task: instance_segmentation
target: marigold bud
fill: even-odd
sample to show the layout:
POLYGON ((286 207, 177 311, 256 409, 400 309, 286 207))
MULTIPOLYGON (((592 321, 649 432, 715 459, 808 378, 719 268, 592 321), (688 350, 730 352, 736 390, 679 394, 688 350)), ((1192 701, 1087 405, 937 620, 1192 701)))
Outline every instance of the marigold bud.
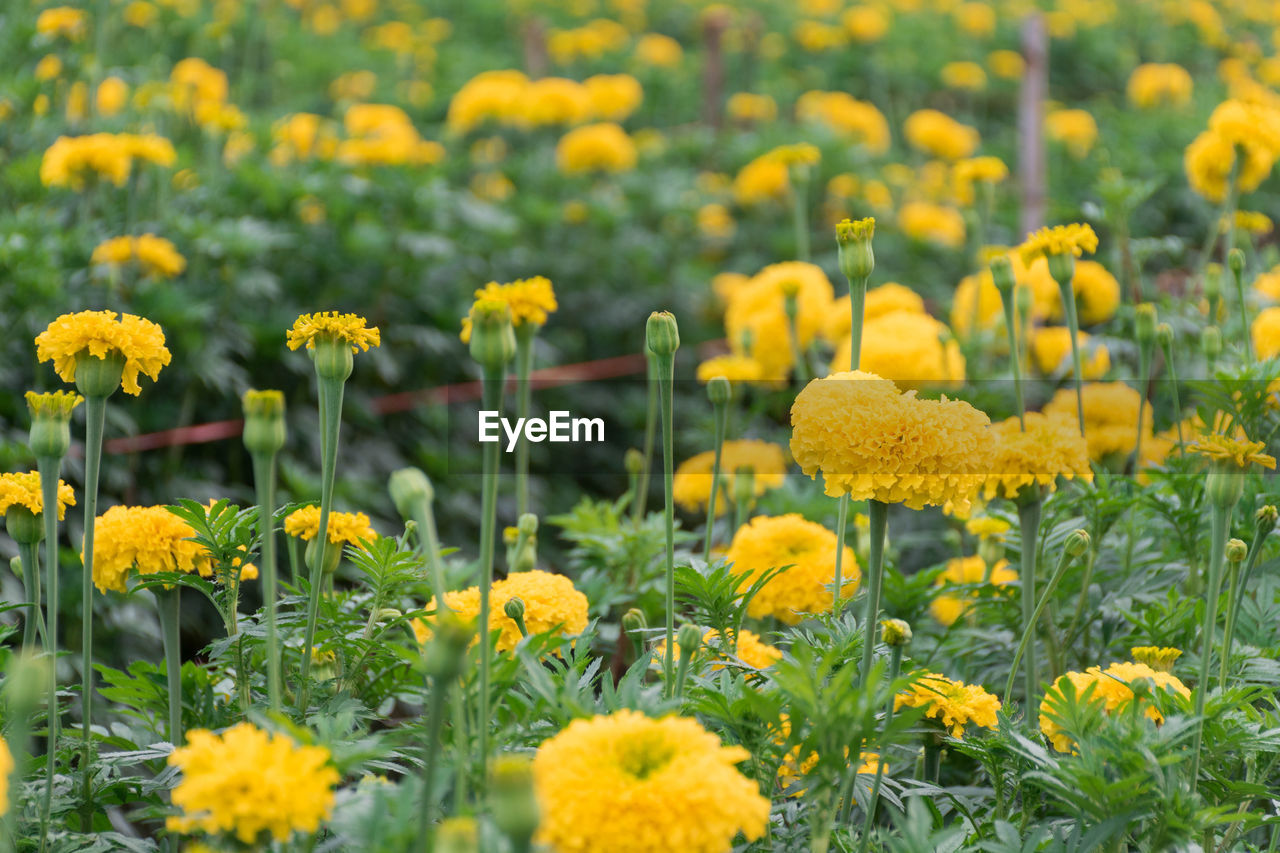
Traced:
POLYGON ((36 459, 62 459, 70 448, 70 421, 73 410, 85 399, 79 394, 63 390, 49 393, 26 392, 26 399, 32 421, 29 437, 29 448, 36 459))
POLYGON ((460 673, 463 667, 467 650, 475 634, 475 626, 450 612, 443 612, 436 615, 432 625, 432 639, 425 652, 425 664, 427 673, 437 680, 444 682, 451 681, 460 673))
POLYGON ((913 635, 909 623, 901 619, 888 619, 881 621, 882 637, 886 645, 893 646, 904 646, 910 643, 913 635))
POLYGON ((526 536, 532 536, 537 533, 539 525, 538 517, 532 513, 523 513, 518 520, 517 529, 520 534, 526 536))
POLYGON ((670 311, 652 312, 646 324, 646 343, 649 351, 660 358, 673 356, 680 346, 678 327, 675 316, 670 311))
POLYGON ((505 615, 509 618, 518 623, 522 622, 525 614, 525 606, 523 601, 518 597, 512 597, 505 602, 503 608, 505 615))
POLYGON ((1222 294, 1222 267, 1215 263, 1209 263, 1205 269, 1204 296, 1209 301, 1210 313, 1209 311, 1210 322, 1216 322, 1214 311, 1215 306, 1222 294))
POLYGON ((644 465, 644 454, 639 450, 635 448, 629 448, 624 455, 624 467, 628 474, 637 475, 642 472, 644 465))
POLYGON ((282 449, 286 441, 285 404, 282 392, 275 390, 250 390, 246 391, 242 399, 245 421, 242 441, 251 454, 274 455, 282 449))
POLYGON ((1018 318, 1020 323, 1025 323, 1034 309, 1034 294, 1030 287, 1017 288, 1014 292, 1014 300, 1018 318))
POLYGON ((994 284, 1003 297, 1007 299, 1009 295, 1013 292, 1016 285, 1016 281, 1013 271, 1011 262, 1008 256, 1003 253, 992 258, 989 264, 994 284))
POLYGON ((1239 277, 1244 269, 1245 261, 1245 257, 1243 251, 1238 248, 1231 248, 1227 257, 1228 267, 1235 276, 1239 277))
POLYGON ((864 280, 873 272, 875 263, 872 243, 874 234, 875 220, 869 217, 856 221, 845 219, 836 225, 836 236, 838 247, 838 260, 841 271, 851 282, 864 280))
POLYGON ((509 303, 498 299, 480 298, 474 303, 469 314, 472 332, 469 345, 471 357, 484 368, 497 370, 505 367, 514 357, 516 346, 509 303))
POLYGON ((1268 504, 1260 508, 1255 514, 1255 527, 1258 536, 1265 536, 1275 529, 1280 512, 1276 506, 1268 504))
POLYGON ((1243 492, 1244 484, 1244 477, 1239 470, 1229 470, 1215 467, 1211 469, 1206 479, 1205 496, 1213 506, 1221 508, 1233 508, 1238 503, 1243 492))
POLYGON ((44 529, 42 519, 26 507, 15 503, 9 507, 5 515, 6 530, 15 543, 31 545, 40 543, 44 538, 44 529))
POLYGON ((1139 345, 1144 348, 1149 346, 1154 342, 1156 333, 1157 315, 1156 308, 1154 304, 1148 302, 1139 304, 1135 310, 1135 337, 1139 345))
POLYGON ((494 823, 501 832, 514 842, 515 849, 528 849, 528 843, 539 825, 540 817, 535 793, 532 757, 526 754, 506 753, 495 758, 490 765, 490 784, 489 791, 494 823))
POLYGON ((631 608, 624 613, 621 620, 623 630, 629 633, 635 633, 647 629, 647 621, 643 612, 637 608, 631 608))
POLYGON ((1218 327, 1212 325, 1206 327, 1203 331, 1201 337, 1201 346, 1203 354, 1210 359, 1215 359, 1222 353, 1222 338, 1221 333, 1218 327))
POLYGON ((479 825, 475 818, 468 817, 452 817, 442 821, 436 830, 435 853, 479 853, 479 825))
POLYGON ((1078 557, 1086 553, 1090 546, 1090 537, 1087 531, 1078 528, 1070 533, 1064 541, 1064 548, 1065 552, 1068 556, 1073 558, 1078 557))
POLYGON ((722 376, 717 376, 710 379, 707 384, 707 394, 710 401, 714 406, 722 406, 728 403, 732 396, 732 389, 731 384, 728 379, 722 376))
POLYGON ((323 380, 345 382, 353 372, 354 360, 351 345, 348 341, 332 335, 321 335, 314 338, 313 346, 307 350, 311 357, 318 377, 323 380))
POLYGON ((702 631, 694 624, 684 623, 677 633, 676 639, 682 655, 687 658, 695 653, 700 648, 702 641, 702 631))
POLYGON ((419 468, 408 467, 397 470, 390 475, 388 483, 389 493, 398 512, 404 519, 412 519, 425 504, 428 512, 434 497, 434 491, 429 479, 419 468))
POLYGON ((1245 542, 1236 538, 1232 538, 1226 543, 1225 550, 1225 556, 1228 562, 1233 563, 1240 563, 1247 557, 1248 551, 1248 547, 1245 542))
POLYGON ((1172 327, 1167 323, 1161 322, 1156 327, 1156 340, 1162 349, 1167 349, 1172 346, 1174 339, 1174 335, 1172 327))

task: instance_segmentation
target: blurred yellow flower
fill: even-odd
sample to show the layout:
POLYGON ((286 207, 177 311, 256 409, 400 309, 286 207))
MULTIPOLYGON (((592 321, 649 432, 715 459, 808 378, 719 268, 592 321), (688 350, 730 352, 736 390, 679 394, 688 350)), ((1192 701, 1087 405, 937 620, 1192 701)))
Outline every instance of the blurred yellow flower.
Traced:
POLYGON ((953 89, 971 91, 982 91, 987 86, 987 77, 985 72, 979 64, 969 61, 953 61, 943 66, 940 73, 940 79, 944 86, 953 89))
POLYGON ((993 75, 1006 80, 1015 80, 1020 79, 1025 69, 1025 61, 1020 53, 1013 50, 1002 49, 990 52, 987 57, 987 66, 993 75))
POLYGON ((871 103, 857 100, 846 92, 810 91, 800 96, 796 105, 797 120, 817 123, 864 146, 870 153, 877 154, 885 152, 890 144, 890 130, 884 115, 871 103))
MULTIPOLYGON (((1060 326, 1035 328, 1031 336, 1031 353, 1033 361, 1040 372, 1047 376, 1059 375, 1069 377, 1074 375, 1071 359, 1071 341, 1069 328, 1060 326)), ((1095 380, 1104 376, 1111 366, 1110 353, 1104 344, 1091 342, 1091 336, 1084 332, 1079 332, 1077 338, 1078 346, 1081 353, 1083 378, 1087 380, 1095 380)))
POLYGON ((902 206, 898 213, 897 224, 904 234, 916 240, 933 243, 948 248, 959 248, 963 246, 965 238, 965 225, 963 216, 953 208, 924 201, 912 201, 902 206))
MULTIPOLYGON (((758 575, 775 568, 791 567, 770 579, 748 605, 748 615, 754 618, 773 617, 787 624, 796 624, 807 614, 829 612, 833 605, 833 587, 837 544, 836 535, 823 526, 794 513, 776 517, 757 516, 737 530, 725 558, 735 573, 750 572, 743 580, 743 586, 749 586, 758 575)), ((852 549, 843 545, 841 597, 851 597, 859 587, 860 571, 852 549)))
POLYGON ((1192 77, 1182 66, 1171 63, 1146 63, 1136 67, 1131 74, 1126 87, 1126 92, 1129 102, 1141 108, 1148 109, 1159 106, 1181 106, 1189 103, 1192 95, 1193 85, 1192 77))
POLYGON ((59 6, 42 10, 36 20, 36 30, 39 35, 51 37, 64 37, 72 41, 80 41, 87 34, 88 16, 84 10, 66 6, 59 6))
POLYGON ((556 162, 560 171, 568 175, 586 172, 610 172, 615 173, 629 171, 635 167, 638 155, 635 143, 619 125, 610 121, 576 128, 565 134, 556 145, 556 162))
POLYGON ((643 102, 643 90, 638 80, 628 74, 599 74, 588 78, 583 82, 590 102, 590 113, 595 118, 611 122, 621 122, 631 115, 643 102))
MULTIPOLYGON (((964 381, 965 361, 958 344, 951 336, 946 326, 925 313, 899 310, 864 320, 859 368, 894 382, 900 388, 918 388, 955 387, 964 381)), ((851 339, 847 336, 838 346, 831 363, 832 372, 847 370, 850 360, 851 339)))
MULTIPOLYGON (((936 580, 934 586, 939 589, 957 586, 973 586, 988 584, 998 587, 1018 582, 1018 572, 1011 568, 1006 560, 999 560, 989 570, 981 555, 951 559, 936 580)), ((930 613, 941 625, 949 627, 968 612, 979 598, 979 589, 969 589, 961 592, 940 592, 930 604, 930 613)))
POLYGON ((91 262, 95 264, 106 264, 118 267, 135 260, 145 275, 158 278, 173 278, 185 271, 186 261, 170 241, 149 233, 135 237, 123 236, 110 239, 99 244, 92 253, 91 262))
MULTIPOLYGON (((721 475, 724 493, 731 499, 717 500, 717 515, 724 515, 728 510, 734 493, 737 471, 749 468, 752 472, 751 477, 753 497, 758 498, 767 491, 781 487, 785 481, 787 458, 783 448, 770 442, 748 439, 726 441, 722 446, 721 475)), ((704 451, 682 462, 675 471, 673 485, 673 501, 689 512, 705 511, 709 504, 714 468, 714 451, 704 451)))
POLYGON ((946 160, 956 160, 970 156, 979 144, 980 138, 977 130, 961 123, 941 112, 931 109, 923 109, 912 113, 904 124, 904 132, 909 144, 919 150, 946 160))
POLYGON ((777 105, 773 98, 768 95, 743 92, 739 92, 730 96, 727 102, 727 112, 730 118, 736 121, 744 123, 766 123, 774 121, 777 117, 777 105))
POLYGON ((668 36, 656 33, 649 33, 644 35, 637 41, 634 52, 636 59, 643 64, 658 68, 673 68, 679 65, 683 57, 683 50, 676 40, 668 36))
POLYGON ((1085 157, 1092 149, 1098 135, 1098 128, 1095 120, 1090 113, 1082 109, 1057 109, 1048 113, 1045 120, 1045 128, 1050 139, 1065 146, 1071 155, 1078 159, 1085 157))

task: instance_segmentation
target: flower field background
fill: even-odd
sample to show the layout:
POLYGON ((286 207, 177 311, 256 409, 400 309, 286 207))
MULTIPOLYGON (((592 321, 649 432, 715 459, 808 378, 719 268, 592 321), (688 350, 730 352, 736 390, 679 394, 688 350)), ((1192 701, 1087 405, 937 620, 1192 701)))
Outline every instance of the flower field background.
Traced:
POLYGON ((1280 181, 1280 8, 1269 0, 746 0, 731 5, 682 0, 116 0, 40 2, 0 9, 0 317, 0 508, 12 570, 0 580, 0 849, 19 851, 442 851, 581 853, 767 851, 1275 851, 1280 846, 1280 559, 1274 453, 1280 420, 1280 181), (525 417, 561 407, 605 419, 607 440, 561 453, 524 438, 511 451, 473 439, 476 408, 525 417))

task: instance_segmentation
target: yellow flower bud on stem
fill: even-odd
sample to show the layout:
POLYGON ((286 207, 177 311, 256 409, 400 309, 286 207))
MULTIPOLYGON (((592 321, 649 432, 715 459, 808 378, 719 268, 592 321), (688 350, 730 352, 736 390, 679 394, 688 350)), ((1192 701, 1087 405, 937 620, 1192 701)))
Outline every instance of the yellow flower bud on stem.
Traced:
POLYGON ((1222 268, 1219 264, 1211 263, 1204 269, 1204 281, 1203 290, 1208 309, 1208 325, 1216 325, 1220 319, 1220 309, 1222 297, 1222 268))
POLYGON ((277 637, 277 540, 274 522, 278 452, 285 445, 286 431, 283 394, 278 391, 262 391, 250 390, 244 395, 243 402, 245 417, 244 442, 251 455, 258 509, 257 531, 261 541, 261 562, 266 629, 267 680, 269 707, 274 714, 282 710, 282 679, 279 643, 277 637))
MULTIPOLYGON (((1077 558, 1086 554, 1090 544, 1089 535, 1082 529, 1077 529, 1070 534, 1065 542, 1054 572, 1040 597, 1024 620, 1023 631, 1013 659, 1003 695, 1002 705, 1008 706, 1019 662, 1025 655, 1034 655, 1034 645, 1035 627, 1045 608, 1068 569, 1077 558)), ((1030 721, 1033 710, 1037 707, 1036 696, 1038 684, 1034 684, 1025 697, 1026 718, 1030 721)), ((1030 598, 1024 585, 1024 613, 1028 610, 1025 603, 1030 598)), ((1024 572, 1027 563, 1024 559, 1024 572)))
POLYGON ((716 518, 717 498, 721 488, 722 451, 727 431, 728 405, 731 395, 731 385, 725 377, 713 377, 707 385, 708 396, 713 406, 714 436, 714 448, 712 480, 708 501, 704 547, 704 561, 709 562, 714 528, 716 518))
POLYGON ((536 568, 537 560, 537 539, 538 521, 537 516, 531 513, 525 513, 519 517, 517 529, 517 538, 515 544, 509 549, 508 564, 509 571, 514 573, 531 571, 536 568))
POLYGON ((665 555, 666 599, 666 646, 664 669, 667 697, 674 695, 674 657, 675 651, 674 622, 675 600, 674 567, 673 442, 673 404, 674 358, 679 345, 679 334, 675 317, 669 312, 654 312, 649 317, 646 327, 646 338, 649 351, 653 353, 661 409, 664 475, 664 507, 666 542, 665 555))
POLYGON ((1255 533, 1252 544, 1248 547, 1246 556, 1239 558, 1239 552, 1245 543, 1234 539, 1228 543, 1226 555, 1230 565, 1230 593, 1228 597, 1226 623, 1219 681, 1220 690, 1225 687, 1225 678, 1229 664, 1236 620, 1248 583, 1266 539, 1275 528, 1278 514, 1275 505, 1265 505, 1255 513, 1255 533), (1244 562, 1242 569, 1239 562, 1242 558, 1244 562))

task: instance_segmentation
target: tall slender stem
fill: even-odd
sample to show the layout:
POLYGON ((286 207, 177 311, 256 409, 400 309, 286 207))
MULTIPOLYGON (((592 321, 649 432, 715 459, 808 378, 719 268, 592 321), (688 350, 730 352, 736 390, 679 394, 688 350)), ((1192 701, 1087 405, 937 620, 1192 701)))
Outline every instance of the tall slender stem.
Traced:
POLYGON ((1228 569, 1229 582, 1228 587, 1228 598, 1219 672, 1218 685, 1220 690, 1225 690, 1228 671, 1230 667, 1230 655, 1237 611, 1236 603, 1241 572, 1241 564, 1237 562, 1230 562, 1228 569))
POLYGON ((841 611, 840 605, 843 585, 843 555, 845 548, 848 512, 850 500, 848 492, 843 492, 838 499, 836 538, 836 550, 833 583, 833 613, 839 615, 841 611))
POLYGON ((796 247, 796 257, 798 261, 809 262, 811 254, 807 206, 809 181, 808 174, 809 166, 800 166, 791 170, 792 186, 792 203, 793 225, 796 247))
POLYGON ((1026 708, 1033 708, 1038 686, 1038 665, 1035 642, 1035 624, 1038 618, 1036 611, 1036 586, 1038 537, 1041 515, 1041 502, 1038 494, 1035 498, 1019 505, 1018 510, 1021 533, 1021 559, 1020 576, 1024 642, 1019 645, 1025 650, 1024 665, 1024 685, 1026 708))
POLYGON ((85 831, 91 830, 93 813, 92 788, 92 741, 93 641, 93 597, 94 529, 96 520, 102 443, 105 424, 106 396, 86 396, 86 426, 85 461, 83 571, 82 582, 82 776, 82 826, 85 831))
POLYGON ((183 740, 182 719, 182 695, 181 672, 182 664, 180 642, 180 586, 167 589, 156 589, 155 594, 162 633, 162 641, 165 660, 168 691, 168 740, 175 746, 180 746, 183 740))
MULTIPOLYGON (((872 827, 882 785, 886 760, 883 750, 877 759, 877 768, 869 802, 865 816, 859 849, 860 853, 868 853, 872 827)), ((904 645, 899 644, 891 646, 889 685, 892 685, 900 676, 904 645)), ((895 700, 891 692, 885 707, 885 721, 884 725, 886 732, 892 722, 895 700)), ((855 768, 861 759, 860 756, 855 763, 855 768)))
MULTIPOLYGON (((483 451, 482 510, 479 572, 480 610, 478 620, 480 632, 479 713, 477 734, 480 778, 483 779, 488 755, 488 737, 490 725, 490 674, 492 650, 492 633, 490 629, 490 593, 493 582, 496 527, 496 509, 499 473, 498 442, 487 442, 483 451)), ((501 416, 505 368, 485 367, 483 379, 483 400, 485 409, 496 412, 501 416)))
POLYGON ((18 546, 24 584, 24 595, 29 601, 24 622, 22 649, 31 650, 36 647, 38 635, 40 645, 48 647, 47 633, 41 607, 41 589, 38 556, 38 542, 18 542, 18 546))
POLYGON ((1076 396, 1079 429, 1082 437, 1085 433, 1085 423, 1083 411, 1083 373, 1079 345, 1079 331, 1078 314, 1073 290, 1072 277, 1068 277, 1065 281, 1059 283, 1063 308, 1069 327, 1073 373, 1073 380, 1076 396))
POLYGON ((862 277, 856 281, 850 279, 851 322, 850 341, 850 371, 859 370, 862 335, 864 321, 865 303, 868 277, 862 277))
POLYGON ((252 457, 259 513, 258 518, 259 534, 262 538, 261 554, 266 632, 267 684, 270 710, 277 713, 281 711, 281 681, 280 650, 277 635, 277 546, 274 516, 276 481, 275 455, 254 453, 252 457))
POLYGON ((675 599, 674 568, 673 443, 673 405, 674 355, 657 357, 657 375, 661 408, 664 482, 665 551, 666 608, 666 650, 664 666, 667 696, 673 695, 674 685, 674 621, 675 599))
POLYGON ((1210 556, 1208 568, 1208 587, 1206 591, 1204 621, 1202 626, 1200 671, 1195 693, 1195 715, 1197 719, 1197 728, 1193 746, 1193 760, 1190 778, 1193 788, 1197 786, 1201 757, 1204 723, 1204 712, 1210 679, 1210 661, 1216 622, 1226 544, 1232 510, 1232 506, 1214 502, 1211 507, 1210 526, 1210 556))
POLYGON ((722 452, 727 429, 728 403, 715 403, 713 409, 715 439, 714 456, 711 487, 708 499, 708 504, 704 548, 704 561, 709 562, 716 516, 718 493, 720 489, 722 462, 722 452))
POLYGON ((873 663, 877 620, 880 607, 883 567, 883 559, 887 528, 888 504, 877 500, 870 500, 868 510, 870 529, 870 539, 868 555, 867 590, 864 614, 864 641, 862 663, 858 678, 863 679, 870 671, 873 663))
POLYGON ((41 802, 41 851, 47 843, 60 728, 60 716, 57 698, 57 657, 59 649, 58 631, 59 613, 59 581, 58 536, 57 489, 61 471, 61 457, 37 457, 37 468, 41 477, 42 507, 52 508, 50 512, 42 512, 45 534, 46 559, 44 568, 46 575, 46 647, 51 656, 48 679, 47 714, 48 736, 46 754, 46 783, 41 802))
MULTIPOLYGON (((1017 670, 1023 656, 1034 644, 1035 628, 1039 619, 1072 562, 1072 558, 1066 549, 1064 548, 1054 572, 1031 613, 1029 619, 1024 621, 1023 631, 1011 665, 1002 700, 1005 705, 1009 703, 1017 670)), ((1027 700, 1028 716, 1033 705, 1030 695, 1027 700)))
MULTIPOLYGON (((531 406, 531 393, 530 378, 533 360, 533 344, 538 328, 535 323, 525 322, 515 327, 516 350, 515 355, 517 417, 522 421, 528 417, 531 406)), ((529 454, 530 448, 528 439, 522 435, 518 439, 515 462, 517 518, 528 511, 529 454)))
POLYGON ((639 524, 644 518, 646 513, 653 456, 654 438, 657 427, 658 411, 658 386, 656 380, 656 358, 646 347, 645 352, 647 363, 647 396, 645 430, 643 454, 643 464, 637 486, 637 497, 632 508, 633 523, 639 524))
POLYGON ((321 498, 315 562, 309 568, 310 592, 298 695, 300 712, 305 715, 309 706, 310 686, 309 679, 327 551, 331 545, 328 534, 328 524, 331 511, 336 471, 336 460, 345 385, 343 381, 320 377, 318 383, 318 391, 321 426, 321 445, 322 467, 321 498))
POLYGON ((418 853, 427 853, 434 849, 434 820, 436 809, 434 793, 436 771, 439 755, 443 751, 440 742, 440 733, 443 723, 447 685, 439 678, 431 678, 426 734, 423 749, 422 803, 420 807, 417 846, 418 853))

